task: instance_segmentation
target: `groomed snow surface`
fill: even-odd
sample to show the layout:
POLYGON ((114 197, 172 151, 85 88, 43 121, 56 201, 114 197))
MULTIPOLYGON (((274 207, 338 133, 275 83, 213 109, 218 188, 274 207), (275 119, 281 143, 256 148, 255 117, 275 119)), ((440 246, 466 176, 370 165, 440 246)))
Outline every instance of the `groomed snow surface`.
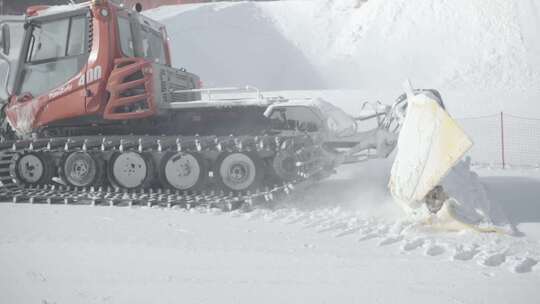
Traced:
MULTIPOLYGON (((482 184, 465 190, 495 204, 515 228, 515 235, 482 234, 469 230, 448 233, 408 217, 389 195, 387 187, 392 158, 358 165, 344 166, 331 178, 297 192, 286 201, 256 207, 253 211, 222 212, 214 210, 0 204, 0 303, 410 303, 536 303, 540 297, 540 171, 476 167, 477 175, 461 175, 482 184)), ((400 93, 403 79, 410 78, 416 86, 440 88, 451 114, 462 116, 488 114, 505 109, 534 116, 540 109, 535 103, 540 98, 540 45, 536 35, 540 18, 537 1, 473 0, 385 0, 351 1, 324 1, 236 2, 161 7, 147 13, 167 25, 172 41, 175 63, 201 75, 207 87, 252 84, 285 96, 321 96, 353 114, 360 110, 361 101, 380 99, 388 103, 400 93)))
POLYGON ((511 303, 536 303, 539 296, 540 273, 539 269, 540 211, 538 201, 540 174, 534 171, 534 177, 525 177, 522 172, 482 169, 481 173, 490 195, 500 203, 522 233, 519 237, 466 231, 451 233, 437 230, 406 219, 384 188, 390 163, 376 161, 360 167, 347 167, 334 177, 310 188, 288 201, 247 212, 238 211, 227 213, 204 209, 178 209, 0 204, 0 303, 327 303, 511 303))

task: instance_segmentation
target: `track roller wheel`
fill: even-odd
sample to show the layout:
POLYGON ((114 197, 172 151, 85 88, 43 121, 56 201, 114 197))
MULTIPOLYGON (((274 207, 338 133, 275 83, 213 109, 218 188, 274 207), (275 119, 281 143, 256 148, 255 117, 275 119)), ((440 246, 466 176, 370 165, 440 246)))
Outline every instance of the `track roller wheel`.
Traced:
POLYGON ((68 154, 63 158, 62 176, 65 182, 72 186, 79 187, 87 187, 101 184, 103 178, 104 168, 104 162, 100 159, 86 152, 78 151, 80 152, 73 152, 68 154))
POLYGON ((300 175, 299 168, 297 167, 297 163, 303 161, 308 160, 312 157, 309 152, 301 150, 313 146, 313 142, 309 139, 305 138, 297 138, 295 139, 289 139, 282 143, 280 149, 275 156, 272 162, 272 166, 276 175, 282 180, 287 181, 291 181, 297 179, 300 175))
POLYGON ((298 160, 297 156, 295 155, 294 151, 282 150, 277 153, 272 162, 272 166, 277 176, 282 180, 287 181, 291 181, 299 177, 298 170, 296 164, 298 160))
POLYGON ((208 175, 208 168, 200 156, 196 154, 179 152, 178 153, 170 152, 165 154, 161 160, 158 173, 159 181, 164 185, 174 189, 185 191, 199 189, 204 183, 208 175))
POLYGON ((15 171, 17 178, 25 184, 30 185, 44 184, 49 183, 53 175, 54 167, 50 158, 45 155, 37 153, 28 153, 20 156, 16 163, 15 171))
POLYGON ((235 152, 221 154, 216 163, 216 168, 214 171, 217 175, 219 184, 226 190, 235 192, 242 191, 253 190, 260 186, 264 176, 264 168, 263 163, 259 156, 253 153, 246 153, 235 152))
POLYGON ((150 157, 136 152, 124 152, 120 153, 115 153, 111 158, 108 165, 108 174, 109 180, 113 186, 125 189, 133 189, 142 188, 148 186, 153 179, 154 167, 153 163, 150 157))

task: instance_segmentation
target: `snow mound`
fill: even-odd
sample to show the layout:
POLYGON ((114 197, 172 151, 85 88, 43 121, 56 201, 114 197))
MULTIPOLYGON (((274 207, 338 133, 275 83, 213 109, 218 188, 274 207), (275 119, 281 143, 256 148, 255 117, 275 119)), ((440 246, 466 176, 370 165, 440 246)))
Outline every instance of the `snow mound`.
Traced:
POLYGON ((474 0, 440 1, 436 0, 411 1, 401 0, 322 0, 310 1, 294 0, 274 2, 245 2, 168 6, 148 11, 148 15, 166 24, 171 38, 175 65, 182 66, 201 75, 207 86, 242 85, 248 83, 266 90, 299 89, 363 89, 368 100, 378 95, 389 101, 400 93, 400 83, 408 77, 423 87, 439 88, 454 115, 471 115, 497 112, 503 109, 517 114, 540 115, 540 109, 530 106, 540 95, 540 40, 536 34, 540 24, 540 6, 536 1, 474 0))
POLYGON ((147 12, 149 16, 166 24, 171 43, 174 66, 184 67, 200 75, 206 87, 240 86, 251 84, 263 89, 307 89, 325 87, 316 69, 306 58, 302 52, 277 30, 275 23, 264 10, 266 5, 240 2, 236 3, 222 3, 198 5, 184 5, 172 7, 163 7, 147 12))
POLYGON ((515 235, 516 231, 504 212, 500 206, 495 202, 489 199, 485 188, 478 176, 470 167, 470 158, 467 157, 464 161, 459 162, 449 173, 441 183, 450 196, 455 199, 456 216, 485 231, 498 231, 515 235))

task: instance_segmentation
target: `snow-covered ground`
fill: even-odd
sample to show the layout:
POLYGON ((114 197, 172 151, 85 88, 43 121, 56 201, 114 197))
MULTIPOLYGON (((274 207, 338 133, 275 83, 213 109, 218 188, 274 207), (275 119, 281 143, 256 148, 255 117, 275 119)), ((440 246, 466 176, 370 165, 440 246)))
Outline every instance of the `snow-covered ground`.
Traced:
POLYGON ((401 210, 388 196, 383 182, 385 162, 373 162, 365 166, 343 168, 337 176, 311 188, 292 201, 247 212, 222 213, 214 210, 192 210, 174 209, 0 204, 0 302, 5 303, 281 303, 391 303, 400 301, 420 303, 536 303, 539 297, 540 268, 540 206, 537 199, 540 193, 540 173, 482 169, 482 180, 488 187, 490 196, 502 204, 523 235, 515 237, 466 231, 459 233, 437 231, 405 220, 401 210))
MULTIPOLYGON (((492 203, 501 207, 518 232, 514 235, 483 234, 468 230, 457 232, 442 231, 410 219, 392 199, 387 188, 392 159, 342 167, 336 175, 293 195, 286 201, 256 207, 251 212, 237 211, 229 213, 203 209, 194 210, 146 208, 0 204, 0 303, 302 303, 384 303, 405 302, 428 303, 536 303, 540 297, 540 170, 506 169, 475 167, 492 203)), ((400 94, 402 81, 408 77, 418 86, 440 88, 451 113, 460 116, 484 115, 503 110, 527 116, 540 115, 540 107, 535 103, 540 97, 540 40, 536 36, 540 21, 540 5, 535 1, 475 0, 440 1, 436 0, 303 1, 241 2, 161 7, 146 13, 168 25, 175 63, 201 75, 207 87, 251 84, 284 96, 321 96, 353 114, 360 110, 362 101, 381 99, 387 103, 400 94)))

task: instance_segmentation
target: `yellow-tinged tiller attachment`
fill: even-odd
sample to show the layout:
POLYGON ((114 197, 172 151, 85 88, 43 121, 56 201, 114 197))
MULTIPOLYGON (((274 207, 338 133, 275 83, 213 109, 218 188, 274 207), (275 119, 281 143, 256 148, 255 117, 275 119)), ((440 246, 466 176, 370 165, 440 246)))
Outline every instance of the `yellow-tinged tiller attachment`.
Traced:
POLYGON ((460 127, 428 92, 415 95, 411 92, 407 97, 408 101, 406 115, 398 139, 396 158, 393 164, 389 185, 391 193, 395 200, 409 207, 414 209, 420 206, 423 199, 434 187, 438 185, 450 170, 472 146, 472 142, 460 127))

